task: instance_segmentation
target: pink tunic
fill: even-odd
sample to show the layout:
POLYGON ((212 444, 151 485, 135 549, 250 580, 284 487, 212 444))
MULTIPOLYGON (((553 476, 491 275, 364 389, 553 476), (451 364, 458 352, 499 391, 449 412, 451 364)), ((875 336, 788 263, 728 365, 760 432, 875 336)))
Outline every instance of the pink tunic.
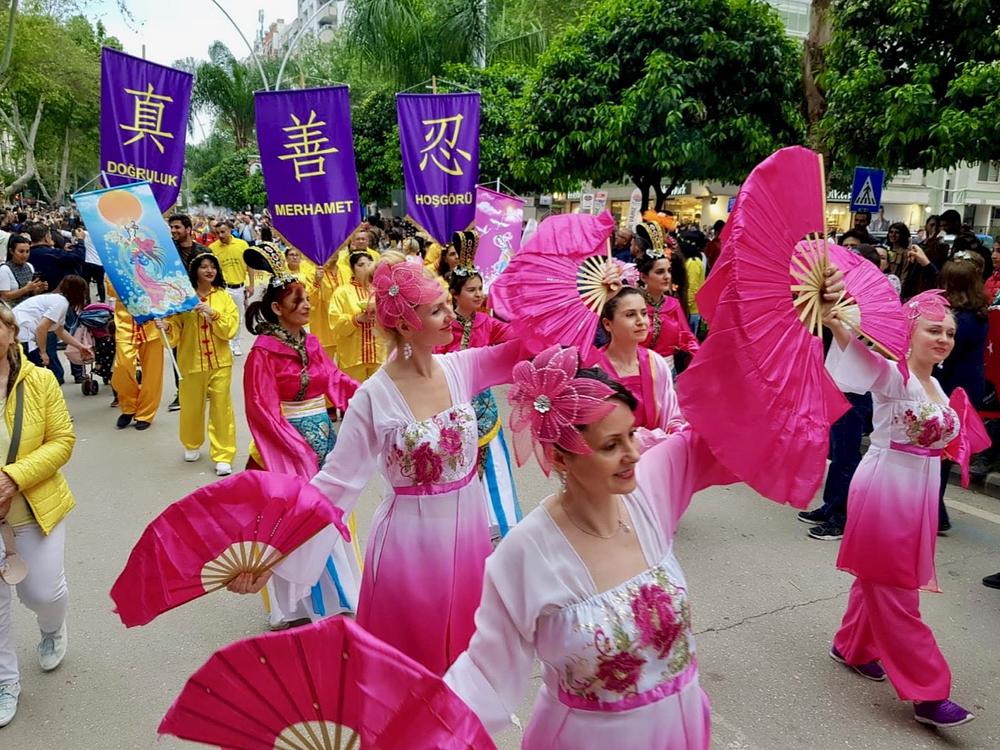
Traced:
POLYGON ((715 461, 706 444, 687 430, 667 437, 645 453, 638 465, 637 490, 623 499, 649 568, 637 576, 599 593, 586 566, 542 504, 508 535, 487 562, 482 604, 476 615, 476 633, 468 648, 444 677, 449 686, 473 708, 491 733, 505 729, 521 702, 537 659, 542 663, 542 683, 521 746, 527 750, 603 750, 607 748, 641 748, 645 750, 703 750, 709 746, 709 705, 699 682, 687 584, 673 551, 674 532, 695 491, 736 480, 715 461))
POLYGON ((917 377, 910 377, 906 384, 895 365, 855 340, 844 350, 832 344, 827 359, 827 369, 842 390, 855 393, 872 392, 874 408, 871 445, 851 481, 848 499, 848 519, 836 566, 866 581, 909 590, 921 589, 939 592, 934 562, 937 529, 941 451, 960 431, 959 419, 937 381, 933 380, 940 403, 929 398, 917 377))
MULTIPOLYGON (((282 416, 280 403, 294 401, 300 386, 301 361, 298 354, 290 347, 272 336, 262 335, 257 337, 247 357, 244 373, 244 392, 247 421, 257 449, 268 470, 310 478, 316 473, 315 453, 299 432, 282 416)), ((306 338, 306 350, 309 356, 309 385, 304 396, 306 400, 324 395, 330 406, 343 410, 359 385, 338 369, 325 352, 316 337, 310 334, 306 338)))
POLYGON ((606 354, 606 349, 595 350, 594 363, 629 390, 635 396, 639 403, 635 413, 637 427, 642 427, 650 430, 661 429, 667 432, 677 431, 684 423, 674 390, 670 366, 662 356, 644 347, 638 347, 639 375, 620 377, 606 354))
POLYGON ((342 424, 335 447, 312 483, 348 514, 373 473, 378 470, 387 486, 382 502, 375 514, 366 550, 357 621, 369 631, 441 675, 467 645, 474 629, 473 616, 482 591, 484 563, 491 550, 482 484, 476 480, 478 429, 471 398, 490 386, 506 382, 522 351, 518 343, 434 356, 445 372, 453 406, 418 422, 385 368, 378 371, 356 391, 342 424))
POLYGON ((510 325, 482 312, 476 312, 468 341, 463 344, 463 338, 465 327, 457 318, 452 324, 453 339, 450 345, 438 348, 438 353, 445 353, 457 351, 468 348, 477 348, 502 343, 510 339, 512 334, 510 325))
POLYGON ((664 294, 657 306, 647 302, 650 324, 650 333, 642 345, 669 359, 678 351, 684 351, 693 354, 697 352, 699 347, 698 340, 692 332, 679 301, 675 298, 664 294))

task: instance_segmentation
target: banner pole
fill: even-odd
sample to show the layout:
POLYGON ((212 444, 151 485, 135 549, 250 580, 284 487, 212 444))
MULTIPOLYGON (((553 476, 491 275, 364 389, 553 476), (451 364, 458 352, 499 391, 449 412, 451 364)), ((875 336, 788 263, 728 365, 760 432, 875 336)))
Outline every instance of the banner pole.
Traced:
POLYGON ((160 335, 168 356, 179 381, 184 379, 180 371, 176 358, 173 351, 164 335, 160 335))

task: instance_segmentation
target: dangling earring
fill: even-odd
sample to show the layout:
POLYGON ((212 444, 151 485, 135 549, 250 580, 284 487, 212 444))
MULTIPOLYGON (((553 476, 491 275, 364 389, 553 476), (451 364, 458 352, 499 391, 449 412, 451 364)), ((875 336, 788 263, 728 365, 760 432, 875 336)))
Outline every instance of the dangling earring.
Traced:
POLYGON ((563 493, 567 490, 567 481, 566 474, 562 472, 557 472, 558 477, 560 484, 560 488, 563 493))
POLYGON ((403 357, 406 361, 412 357, 412 346, 408 343, 404 343, 402 349, 403 357))

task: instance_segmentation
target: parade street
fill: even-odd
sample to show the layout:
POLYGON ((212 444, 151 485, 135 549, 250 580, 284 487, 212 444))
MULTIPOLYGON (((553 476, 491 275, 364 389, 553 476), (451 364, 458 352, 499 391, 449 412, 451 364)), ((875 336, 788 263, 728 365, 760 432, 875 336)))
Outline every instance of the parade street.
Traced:
MULTIPOLYGON (((997 659, 996 625, 1000 616, 1000 593, 982 586, 979 579, 1000 569, 1000 500, 950 488, 953 530, 939 541, 937 559, 943 594, 923 596, 923 611, 955 673, 954 696, 976 714, 978 721, 944 735, 913 722, 911 705, 896 700, 889 682, 871 684, 827 656, 852 578, 833 569, 838 543, 809 540, 793 509, 768 503, 741 485, 699 493, 682 522, 676 549, 690 584, 701 677, 713 705, 713 748, 728 750, 948 748, 978 750, 1000 747, 1000 666, 997 659)), ((157 742, 157 724, 190 674, 217 648, 264 629, 261 599, 219 592, 163 615, 148 626, 126 631, 113 613, 108 592, 145 525, 169 503, 215 479, 208 459, 185 465, 177 438, 177 415, 165 409, 174 392, 167 381, 162 409, 150 431, 114 430, 109 388, 94 397, 83 397, 78 386, 64 386, 77 434, 76 448, 66 474, 79 503, 68 522, 66 566, 71 595, 69 656, 56 672, 42 675, 35 659, 34 619, 25 607, 14 607, 24 692, 17 720, 0 734, 2 750, 113 750, 194 747, 171 738, 157 742)), ((527 512, 553 487, 532 463, 516 472, 518 490, 527 512)), ((363 542, 378 495, 373 481, 357 509, 363 542)), ((234 465, 244 465, 248 438, 241 398, 236 398, 240 452, 234 465)), ((497 741, 506 750, 520 745, 514 728, 497 741)), ((532 695, 518 713, 526 721, 532 695)), ((244 350, 252 343, 244 331, 244 350)))

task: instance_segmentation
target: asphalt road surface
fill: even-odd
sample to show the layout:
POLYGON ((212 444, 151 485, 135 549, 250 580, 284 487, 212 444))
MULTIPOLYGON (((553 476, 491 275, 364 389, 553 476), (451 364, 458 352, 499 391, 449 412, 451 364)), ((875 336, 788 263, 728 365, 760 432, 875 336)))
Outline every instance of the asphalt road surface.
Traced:
MULTIPOLYGON (((953 530, 938 546, 938 571, 944 594, 923 596, 924 613, 955 673, 953 698, 978 714, 975 722, 947 733, 928 729, 912 721, 910 705, 897 700, 889 683, 870 683, 831 661, 827 654, 853 579, 833 569, 838 543, 810 540, 792 509, 768 503, 743 485, 701 492, 682 521, 675 549, 690 583, 702 682, 713 704, 713 748, 732 750, 942 748, 976 750, 1000 749, 1000 592, 982 587, 981 577, 1000 570, 1000 500, 950 488, 953 530)), ((184 464, 177 436, 177 414, 165 410, 174 390, 166 385, 160 414, 149 431, 115 430, 110 388, 85 398, 77 386, 64 386, 79 438, 66 473, 79 505, 69 518, 66 562, 71 595, 68 656, 57 672, 41 674, 34 654, 38 634, 32 615, 18 603, 14 605, 23 692, 16 720, 0 732, 0 750, 120 750, 155 747, 172 750, 195 746, 168 738, 157 743, 157 724, 188 677, 216 648, 265 629, 260 599, 217 593, 166 614, 147 626, 126 631, 113 613, 108 592, 145 525, 169 503, 216 478, 206 454, 198 464, 184 464)), ((555 487, 532 464, 517 472, 516 481, 526 512, 555 487)), ((233 380, 240 450, 234 466, 243 466, 249 437, 243 416, 240 362, 233 380)), ((357 509, 362 542, 378 498, 372 483, 357 509)), ((503 750, 520 746, 516 729, 497 738, 503 750)), ((519 712, 523 721, 530 715, 530 697, 519 712)), ((244 331, 244 350, 251 343, 244 331)))

